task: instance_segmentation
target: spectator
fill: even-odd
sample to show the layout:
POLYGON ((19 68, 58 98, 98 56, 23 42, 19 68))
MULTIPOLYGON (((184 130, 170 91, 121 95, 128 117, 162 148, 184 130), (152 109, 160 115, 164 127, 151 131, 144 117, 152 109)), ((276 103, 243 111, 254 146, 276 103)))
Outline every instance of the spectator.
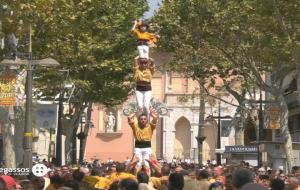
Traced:
POLYGON ((139 185, 138 183, 138 189, 141 190, 154 190, 154 188, 149 185, 148 186, 149 181, 149 177, 146 172, 142 171, 140 171, 139 173, 138 171, 137 177, 139 185))
POLYGON ((284 181, 280 179, 272 179, 270 183, 270 186, 271 190, 284 190, 285 186, 284 181))
POLYGON ((289 190, 297 190, 299 185, 299 179, 296 177, 290 177, 289 180, 289 185, 288 183, 289 190))
POLYGON ((268 190, 268 188, 260 184, 256 183, 248 183, 242 187, 241 190, 268 190))
POLYGON ((45 185, 45 181, 43 177, 34 177, 31 179, 31 183, 34 189, 35 190, 43 190, 45 185))
POLYGON ((183 190, 197 190, 199 189, 198 185, 199 186, 198 182, 195 178, 195 174, 194 170, 190 169, 185 169, 187 170, 183 170, 182 169, 181 174, 183 174, 184 180, 184 185, 183 190))
POLYGON ((209 187, 209 190, 223 190, 223 184, 222 183, 217 181, 217 182, 212 183, 209 187))
POLYGON ((184 186, 184 178, 182 174, 180 173, 172 173, 169 177, 168 190, 183 190, 184 186))
MULTIPOLYGON (((30 189, 31 185, 29 180, 21 180, 23 181, 19 181, 21 188, 24 190, 30 189)), ((0 184, 0 189, 2 189, 1 186, 0 184)))
POLYGON ((119 184, 119 188, 122 190, 138 190, 138 184, 135 180, 128 178, 124 179, 122 179, 119 184))
POLYGON ((209 181, 211 182, 209 183, 220 182, 223 184, 225 183, 225 179, 223 175, 222 176, 223 172, 223 168, 220 166, 215 166, 213 169, 212 173, 212 177, 209 181))
POLYGON ((64 184, 63 188, 68 189, 66 188, 71 188, 73 190, 79 190, 80 186, 79 188, 79 183, 77 181, 73 180, 69 181, 68 181, 64 184))
POLYGON ((209 177, 209 172, 206 170, 200 170, 197 175, 197 179, 199 180, 198 185, 199 189, 204 190, 208 190, 210 186, 209 177))
POLYGON ((110 179, 106 178, 103 171, 99 169, 95 168, 91 170, 91 176, 89 177, 92 177, 96 179, 97 180, 95 185, 94 186, 95 188, 100 189, 108 189, 111 183, 112 183, 110 179))
POLYGON ((56 174, 51 177, 50 178, 50 185, 45 189, 48 190, 55 190, 62 186, 63 186, 63 185, 65 181, 64 181, 63 177, 60 176, 56 174))
POLYGON ((2 175, 1 177, 0 175, 1 185, 2 186, 4 186, 4 188, 2 189, 7 190, 13 190, 17 185, 17 184, 14 178, 10 176, 6 175, 2 175))
POLYGON ((1 189, 5 190, 6 188, 6 184, 4 180, 0 178, 0 189, 1 189))
POLYGON ((150 180, 150 185, 157 189, 166 189, 167 187, 167 185, 169 177, 171 170, 169 166, 167 165, 163 165, 165 166, 162 166, 161 170, 161 174, 162 176, 160 178, 156 177, 151 177, 150 180))
POLYGON ((232 176, 232 180, 233 188, 236 190, 238 190, 242 188, 245 184, 253 182, 253 175, 249 170, 245 169, 239 169, 235 171, 234 171, 232 176))
POLYGON ((78 182, 79 186, 79 189, 82 190, 80 189, 84 190, 85 189, 83 181, 84 177, 85 177, 85 173, 81 171, 79 170, 81 169, 78 169, 74 171, 73 174, 73 179, 78 182))
POLYGON ((270 185, 270 179, 268 175, 259 175, 259 178, 258 183, 259 183, 268 188, 270 185))
POLYGON ((112 173, 110 177, 110 180, 113 181, 118 181, 123 179, 128 178, 135 180, 136 178, 135 176, 129 173, 125 172, 125 169, 126 167, 124 163, 118 163, 116 166, 116 172, 112 173))

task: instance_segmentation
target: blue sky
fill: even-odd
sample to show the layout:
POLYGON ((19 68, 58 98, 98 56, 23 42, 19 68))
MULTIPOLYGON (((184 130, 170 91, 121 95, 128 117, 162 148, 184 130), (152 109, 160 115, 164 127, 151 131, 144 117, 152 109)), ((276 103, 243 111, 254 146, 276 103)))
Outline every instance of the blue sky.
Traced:
POLYGON ((154 11, 158 9, 159 8, 158 3, 162 2, 160 1, 162 0, 148 0, 149 6, 149 11, 144 14, 144 17, 147 18, 151 17, 153 15, 154 11))

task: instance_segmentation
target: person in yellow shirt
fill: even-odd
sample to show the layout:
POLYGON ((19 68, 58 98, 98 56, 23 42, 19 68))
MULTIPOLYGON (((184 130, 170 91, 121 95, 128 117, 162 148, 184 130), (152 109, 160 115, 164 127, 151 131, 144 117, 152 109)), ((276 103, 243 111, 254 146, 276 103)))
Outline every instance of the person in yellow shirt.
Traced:
POLYGON ((149 163, 145 160, 149 160, 152 153, 151 146, 151 141, 153 133, 154 129, 155 130, 158 118, 158 116, 155 110, 151 108, 150 114, 152 118, 151 122, 148 121, 147 115, 143 113, 138 116, 138 118, 137 119, 135 113, 128 117, 128 123, 132 129, 135 140, 135 145, 134 152, 135 156, 140 160, 137 164, 137 172, 143 166, 147 169, 149 169, 149 163))
POLYGON ((134 79, 136 83, 136 98, 139 110, 138 109, 138 113, 142 112, 146 112, 148 119, 150 113, 149 109, 151 101, 152 95, 152 90, 151 81, 155 71, 155 66, 154 61, 152 58, 148 59, 140 58, 138 55, 134 60, 133 67, 134 79))
POLYGON ((110 178, 111 182, 120 181, 124 179, 130 178, 131 179, 136 180, 136 176, 132 174, 125 172, 126 167, 124 163, 118 163, 116 166, 116 172, 115 172, 111 174, 109 180, 110 178))
POLYGON ((151 33, 148 32, 149 27, 148 23, 147 25, 144 21, 135 21, 134 24, 133 28, 132 26, 132 31, 135 35, 137 39, 139 56, 142 58, 150 59, 149 58, 149 46, 152 47, 154 47, 156 42, 157 42, 157 37, 155 34, 151 33))

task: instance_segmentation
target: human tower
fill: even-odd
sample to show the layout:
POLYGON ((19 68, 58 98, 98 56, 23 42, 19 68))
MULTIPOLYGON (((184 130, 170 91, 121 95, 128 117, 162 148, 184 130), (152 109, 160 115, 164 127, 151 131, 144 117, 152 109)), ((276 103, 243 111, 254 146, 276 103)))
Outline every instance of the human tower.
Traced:
POLYGON ((138 160, 137 167, 143 167, 148 168, 150 156, 152 152, 151 147, 151 139, 156 126, 158 116, 157 111, 150 106, 152 97, 152 91, 151 82, 153 75, 155 71, 155 67, 154 60, 149 57, 149 51, 150 47, 154 47, 157 41, 157 37, 155 34, 148 32, 149 26, 146 22, 142 21, 135 21, 132 30, 137 39, 137 43, 138 55, 134 60, 133 65, 133 69, 134 79, 136 83, 136 87, 135 91, 137 106, 138 107, 136 112, 128 116, 128 122, 132 129, 135 139, 135 145, 134 152, 135 156, 138 160), (150 117, 152 119, 150 122, 150 117))

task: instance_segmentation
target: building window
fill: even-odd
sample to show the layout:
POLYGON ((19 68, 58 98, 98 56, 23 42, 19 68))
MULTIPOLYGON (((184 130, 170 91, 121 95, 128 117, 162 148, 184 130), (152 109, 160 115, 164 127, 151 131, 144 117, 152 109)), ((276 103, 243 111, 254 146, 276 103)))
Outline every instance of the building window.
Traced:
POLYGON ((288 119, 288 126, 292 137, 292 141, 295 142, 300 142, 300 114, 295 114, 297 115, 290 116, 288 119))

